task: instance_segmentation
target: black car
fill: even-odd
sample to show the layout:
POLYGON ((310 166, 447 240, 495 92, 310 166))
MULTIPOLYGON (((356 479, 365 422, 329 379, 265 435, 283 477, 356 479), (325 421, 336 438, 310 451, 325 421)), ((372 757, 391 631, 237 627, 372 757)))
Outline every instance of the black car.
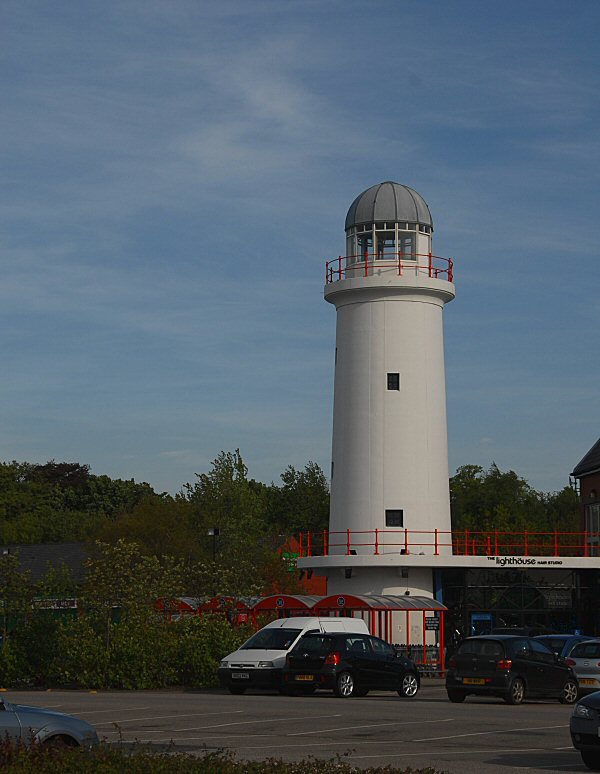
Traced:
POLYGON ((463 702, 468 694, 499 696, 509 704, 520 704, 525 697, 543 697, 556 698, 562 703, 571 704, 576 701, 579 688, 575 675, 565 661, 536 639, 512 635, 487 635, 465 639, 448 662, 446 685, 448 697, 452 702, 463 702))
POLYGON ((570 730, 573 746, 579 750, 584 764, 589 768, 596 771, 600 771, 600 690, 584 697, 577 702, 570 720, 570 730))
POLYGON ((365 696, 371 689, 397 691, 400 696, 413 699, 420 687, 420 678, 415 664, 396 651, 391 645, 376 637, 364 634, 324 634, 312 633, 304 636, 288 655, 283 672, 283 686, 289 692, 312 692, 318 688, 332 689, 337 697, 365 696))

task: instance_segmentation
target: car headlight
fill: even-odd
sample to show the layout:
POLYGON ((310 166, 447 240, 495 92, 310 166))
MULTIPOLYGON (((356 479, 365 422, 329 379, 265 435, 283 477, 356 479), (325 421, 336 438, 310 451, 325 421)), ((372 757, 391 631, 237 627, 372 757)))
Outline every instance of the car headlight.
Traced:
POLYGON ((576 704, 573 714, 576 717, 586 718, 587 719, 591 719, 595 717, 595 711, 583 704, 576 704))
POLYGON ((272 661, 260 661, 258 664, 258 668, 262 668, 269 669, 274 667, 274 665, 272 661))
POLYGON ((227 660, 224 660, 220 661, 220 667, 222 668, 226 668, 228 667, 228 663, 227 660))

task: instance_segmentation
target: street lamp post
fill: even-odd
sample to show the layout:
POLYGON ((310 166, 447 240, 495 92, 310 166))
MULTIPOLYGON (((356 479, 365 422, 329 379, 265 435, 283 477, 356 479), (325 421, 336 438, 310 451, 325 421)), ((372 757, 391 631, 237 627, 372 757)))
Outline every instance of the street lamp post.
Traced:
POLYGON ((216 560, 216 540, 220 533, 220 529, 215 527, 208 529, 208 536, 212 536, 213 540, 212 541, 212 552, 213 556, 212 557, 214 563, 216 560))

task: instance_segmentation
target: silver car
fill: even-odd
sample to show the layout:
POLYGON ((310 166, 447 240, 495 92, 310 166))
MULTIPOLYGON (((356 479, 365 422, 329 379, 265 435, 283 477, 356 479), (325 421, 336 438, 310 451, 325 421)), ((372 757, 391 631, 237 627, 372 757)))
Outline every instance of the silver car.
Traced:
POLYGON ((28 745, 34 742, 62 746, 81 746, 88 749, 97 744, 99 740, 95 729, 85 721, 66 714, 38 707, 10 703, 6 699, 0 698, 0 738, 15 740, 20 740, 28 745))
POLYGON ((577 644, 566 659, 566 663, 572 668, 577 678, 579 685, 579 694, 582 695, 600 690, 600 639, 595 639, 577 644))

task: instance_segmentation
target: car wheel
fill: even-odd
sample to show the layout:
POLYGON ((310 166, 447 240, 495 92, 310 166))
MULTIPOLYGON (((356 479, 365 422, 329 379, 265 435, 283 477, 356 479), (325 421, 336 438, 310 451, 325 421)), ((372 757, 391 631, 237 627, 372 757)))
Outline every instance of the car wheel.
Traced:
POLYGON ((355 688, 354 677, 348 672, 342 672, 337 678, 335 685, 334 692, 337 697, 344 698, 349 698, 354 694, 355 688))
POLYGON ((564 685, 558 700, 563 704, 574 704, 577 699, 579 690, 578 686, 576 682, 572 680, 568 680, 564 685))
POLYGON ((45 747, 54 748, 52 749, 62 750, 66 748, 73 748, 79 746, 76 740, 71 737, 62 735, 56 735, 58 736, 53 736, 47 739, 43 743, 45 747))
POLYGON ((592 770, 596 771, 600 771, 600 753, 593 751, 580 751, 582 760, 586 767, 592 770))
POLYGON ((525 687, 521 678, 514 678, 509 685, 508 691, 504 698, 505 702, 510 705, 518 705, 522 703, 525 695, 525 687))
POLYGON ((466 695, 464 691, 456 690, 447 690, 448 699, 454 703, 461 703, 465 701, 466 695))
POLYGON ((229 689, 230 693, 234 695, 240 695, 244 693, 246 689, 245 687, 239 686, 230 686, 229 689))
POLYGON ((401 697, 408 698, 413 698, 417 693, 419 689, 419 685, 417 675, 413 672, 408 672, 403 676, 401 688, 397 691, 401 697))

